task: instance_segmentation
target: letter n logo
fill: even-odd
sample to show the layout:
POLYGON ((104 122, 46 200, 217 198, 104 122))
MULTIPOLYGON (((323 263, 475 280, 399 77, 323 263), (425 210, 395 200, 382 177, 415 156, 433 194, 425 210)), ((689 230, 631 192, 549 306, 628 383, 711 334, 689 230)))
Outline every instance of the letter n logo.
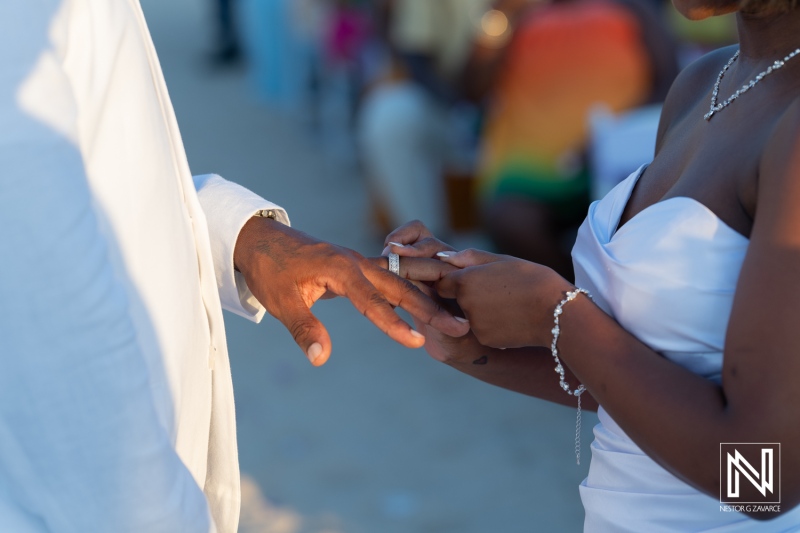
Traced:
POLYGON ((780 503, 780 443, 721 443, 720 448, 720 502, 732 504, 755 504, 780 503))

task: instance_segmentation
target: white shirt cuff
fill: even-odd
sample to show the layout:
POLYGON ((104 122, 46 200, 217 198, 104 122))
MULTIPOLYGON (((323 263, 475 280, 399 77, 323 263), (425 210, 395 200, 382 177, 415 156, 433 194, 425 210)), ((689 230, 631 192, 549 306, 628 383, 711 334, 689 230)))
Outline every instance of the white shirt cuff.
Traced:
POLYGON ((207 221, 217 284, 223 308, 255 322, 260 322, 266 311, 248 288, 243 275, 234 269, 234 249, 240 232, 245 223, 259 211, 267 209, 275 210, 276 220, 289 226, 290 222, 285 210, 237 184, 226 180, 214 174, 193 177, 198 196, 207 221))

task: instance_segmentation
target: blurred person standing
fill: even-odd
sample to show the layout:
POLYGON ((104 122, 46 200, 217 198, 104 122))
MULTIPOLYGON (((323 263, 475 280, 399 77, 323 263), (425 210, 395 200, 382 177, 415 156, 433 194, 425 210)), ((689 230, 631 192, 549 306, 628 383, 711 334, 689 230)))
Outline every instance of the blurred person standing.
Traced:
POLYGON ((212 57, 213 62, 218 65, 222 65, 234 63, 241 58, 241 51, 237 27, 235 20, 235 6, 236 0, 215 0, 215 6, 217 41, 217 45, 212 57))
POLYGON ((330 22, 331 12, 330 2, 326 0, 294 0, 291 4, 291 22, 294 29, 299 76, 298 87, 300 102, 300 111, 304 114, 303 118, 310 124, 312 131, 317 132, 320 125, 320 105, 321 89, 324 75, 323 68, 325 63, 323 55, 324 43, 330 22))
POLYGON ((237 2, 243 14, 240 18, 250 71, 260 96, 271 107, 289 112, 295 112, 305 101, 302 86, 306 72, 295 26, 295 0, 228 0, 237 2))
POLYGON ((585 160, 589 112, 599 104, 616 112, 663 100, 677 70, 674 43, 652 6, 642 0, 558 0, 533 4, 526 0, 500 0, 482 18, 483 35, 477 41, 464 74, 465 90, 470 97, 488 102, 479 174, 479 193, 485 206, 485 225, 499 251, 545 264, 570 277, 572 269, 566 242, 585 215, 588 204, 590 178, 585 160))
POLYGON ((384 32, 390 58, 386 71, 368 93, 360 111, 359 136, 361 151, 379 211, 385 213, 385 225, 392 227, 410 219, 419 219, 438 232, 448 232, 447 212, 443 172, 451 151, 448 110, 458 95, 457 80, 467 58, 475 32, 476 22, 491 0, 391 0, 386 3, 387 11, 384 32))
POLYGON ((364 85, 364 56, 371 40, 373 29, 371 6, 369 2, 354 0, 335 0, 332 4, 324 41, 324 64, 321 90, 322 132, 323 141, 330 154, 346 162, 353 162, 356 154, 354 135, 356 110, 364 85))

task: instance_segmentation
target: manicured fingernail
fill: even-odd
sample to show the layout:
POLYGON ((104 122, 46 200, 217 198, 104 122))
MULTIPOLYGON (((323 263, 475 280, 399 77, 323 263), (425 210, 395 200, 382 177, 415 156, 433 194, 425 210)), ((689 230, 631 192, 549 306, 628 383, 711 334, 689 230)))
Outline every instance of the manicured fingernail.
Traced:
POLYGON ((460 317, 456 316, 454 316, 455 320, 456 320, 462 323, 468 323, 468 320, 465 318, 460 317))
POLYGON ((436 255, 439 257, 450 257, 451 254, 448 252, 438 252, 436 255))
POLYGON ((313 365, 320 356, 321 356, 323 349, 320 343, 314 343, 307 349, 307 357, 313 365))
POLYGON ((405 247, 404 246, 403 244, 394 242, 389 242, 389 245, 401 248, 405 247))
POLYGON ((388 256, 388 255, 391 251, 390 247, 388 246, 386 247, 385 247, 381 254, 381 256, 388 256))
POLYGON ((417 338, 424 338, 424 335, 413 329, 410 330, 411 335, 417 338))

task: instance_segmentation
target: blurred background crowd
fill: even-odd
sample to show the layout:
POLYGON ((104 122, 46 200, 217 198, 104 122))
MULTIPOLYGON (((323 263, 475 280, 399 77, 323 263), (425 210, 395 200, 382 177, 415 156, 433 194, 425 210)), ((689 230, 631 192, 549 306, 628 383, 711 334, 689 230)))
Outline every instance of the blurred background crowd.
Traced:
POLYGON ((369 193, 371 225, 377 238, 410 219, 420 219, 445 240, 461 232, 481 232, 494 250, 546 264, 570 276, 569 249, 589 202, 604 195, 619 181, 653 156, 661 103, 680 68, 709 49, 735 42, 735 23, 729 16, 693 24, 682 19, 667 1, 656 0, 215 0, 217 31, 212 61, 220 67, 245 61, 262 100, 302 121, 323 149, 340 158, 357 162, 369 193))

